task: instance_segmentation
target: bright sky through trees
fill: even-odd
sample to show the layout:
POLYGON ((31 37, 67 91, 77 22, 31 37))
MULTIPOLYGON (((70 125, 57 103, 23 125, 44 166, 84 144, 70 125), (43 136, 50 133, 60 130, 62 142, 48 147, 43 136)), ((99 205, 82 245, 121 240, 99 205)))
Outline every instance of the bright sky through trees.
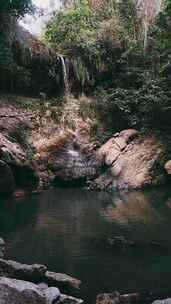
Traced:
POLYGON ((46 23, 49 19, 53 11, 59 8, 60 6, 60 0, 33 0, 33 3, 38 7, 43 10, 43 15, 41 16, 37 16, 33 17, 31 16, 27 16, 21 21, 21 25, 22 25, 32 33, 36 35, 40 35, 46 23))

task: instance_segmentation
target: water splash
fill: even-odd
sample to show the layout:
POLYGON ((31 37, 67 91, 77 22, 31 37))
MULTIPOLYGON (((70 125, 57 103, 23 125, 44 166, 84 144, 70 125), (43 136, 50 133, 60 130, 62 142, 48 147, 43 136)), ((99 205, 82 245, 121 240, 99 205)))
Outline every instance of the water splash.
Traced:
POLYGON ((70 93, 70 88, 68 75, 68 71, 69 69, 66 63, 67 63, 67 59, 65 59, 61 54, 60 58, 62 66, 63 72, 64 87, 65 89, 65 96, 68 96, 70 93))

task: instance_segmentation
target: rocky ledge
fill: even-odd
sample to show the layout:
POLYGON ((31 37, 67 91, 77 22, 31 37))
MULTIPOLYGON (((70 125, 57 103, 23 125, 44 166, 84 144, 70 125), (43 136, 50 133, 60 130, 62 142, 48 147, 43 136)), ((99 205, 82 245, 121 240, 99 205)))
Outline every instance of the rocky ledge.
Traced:
POLYGON ((35 304, 80 304, 84 301, 71 296, 69 296, 62 293, 74 293, 79 290, 81 281, 70 276, 65 274, 57 273, 49 271, 46 266, 37 264, 32 265, 22 264, 15 261, 8 260, 4 259, 5 251, 5 242, 0 238, 0 253, 2 258, 0 260, 0 304, 26 304, 30 303, 35 304))

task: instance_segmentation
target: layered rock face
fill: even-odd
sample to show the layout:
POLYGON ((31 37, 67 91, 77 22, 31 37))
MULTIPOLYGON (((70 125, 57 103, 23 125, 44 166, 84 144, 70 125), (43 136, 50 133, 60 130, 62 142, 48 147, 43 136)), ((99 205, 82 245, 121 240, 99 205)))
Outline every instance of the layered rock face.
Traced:
POLYGON ((134 189, 143 188, 147 186, 157 186, 165 183, 167 179, 166 171, 164 167, 168 156, 167 155, 166 147, 162 144, 160 139, 156 136, 152 135, 143 135, 135 130, 131 129, 129 130, 125 130, 119 133, 114 134, 112 138, 99 149, 96 156, 105 164, 106 168, 105 172, 98 177, 95 182, 95 186, 100 189, 134 189))
POLYGON ((88 133, 87 135, 74 131, 62 129, 59 123, 57 124, 53 119, 53 115, 58 111, 57 107, 47 107, 45 103, 42 108, 40 107, 34 110, 28 109, 18 109, 11 105, 0 105, 1 114, 0 117, 0 194, 11 195, 17 189, 23 189, 30 192, 34 190, 38 187, 43 188, 52 184, 56 186, 90 186, 94 189, 109 190, 122 189, 132 189, 143 188, 147 186, 155 186, 163 184, 169 180, 170 168, 170 156, 166 147, 158 136, 150 134, 143 134, 133 129, 125 130, 116 134, 97 150, 97 146, 95 146, 90 135, 90 130, 83 127, 81 130, 88 133))
POLYGON ((0 195, 11 195, 16 188, 21 188, 27 190, 33 190, 38 186, 39 179, 36 168, 30 158, 29 153, 29 146, 27 140, 27 133, 30 128, 29 122, 24 115, 19 115, 14 108, 3 107, 1 108, 0 127, 0 195))

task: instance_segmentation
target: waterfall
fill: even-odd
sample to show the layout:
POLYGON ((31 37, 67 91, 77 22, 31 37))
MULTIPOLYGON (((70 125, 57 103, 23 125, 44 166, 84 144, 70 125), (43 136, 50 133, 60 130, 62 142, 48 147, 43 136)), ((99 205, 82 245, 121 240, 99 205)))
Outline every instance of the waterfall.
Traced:
POLYGON ((68 96, 70 92, 70 89, 68 77, 68 68, 66 64, 66 61, 63 56, 60 56, 61 63, 62 65, 63 73, 64 87, 65 91, 65 95, 68 96))

